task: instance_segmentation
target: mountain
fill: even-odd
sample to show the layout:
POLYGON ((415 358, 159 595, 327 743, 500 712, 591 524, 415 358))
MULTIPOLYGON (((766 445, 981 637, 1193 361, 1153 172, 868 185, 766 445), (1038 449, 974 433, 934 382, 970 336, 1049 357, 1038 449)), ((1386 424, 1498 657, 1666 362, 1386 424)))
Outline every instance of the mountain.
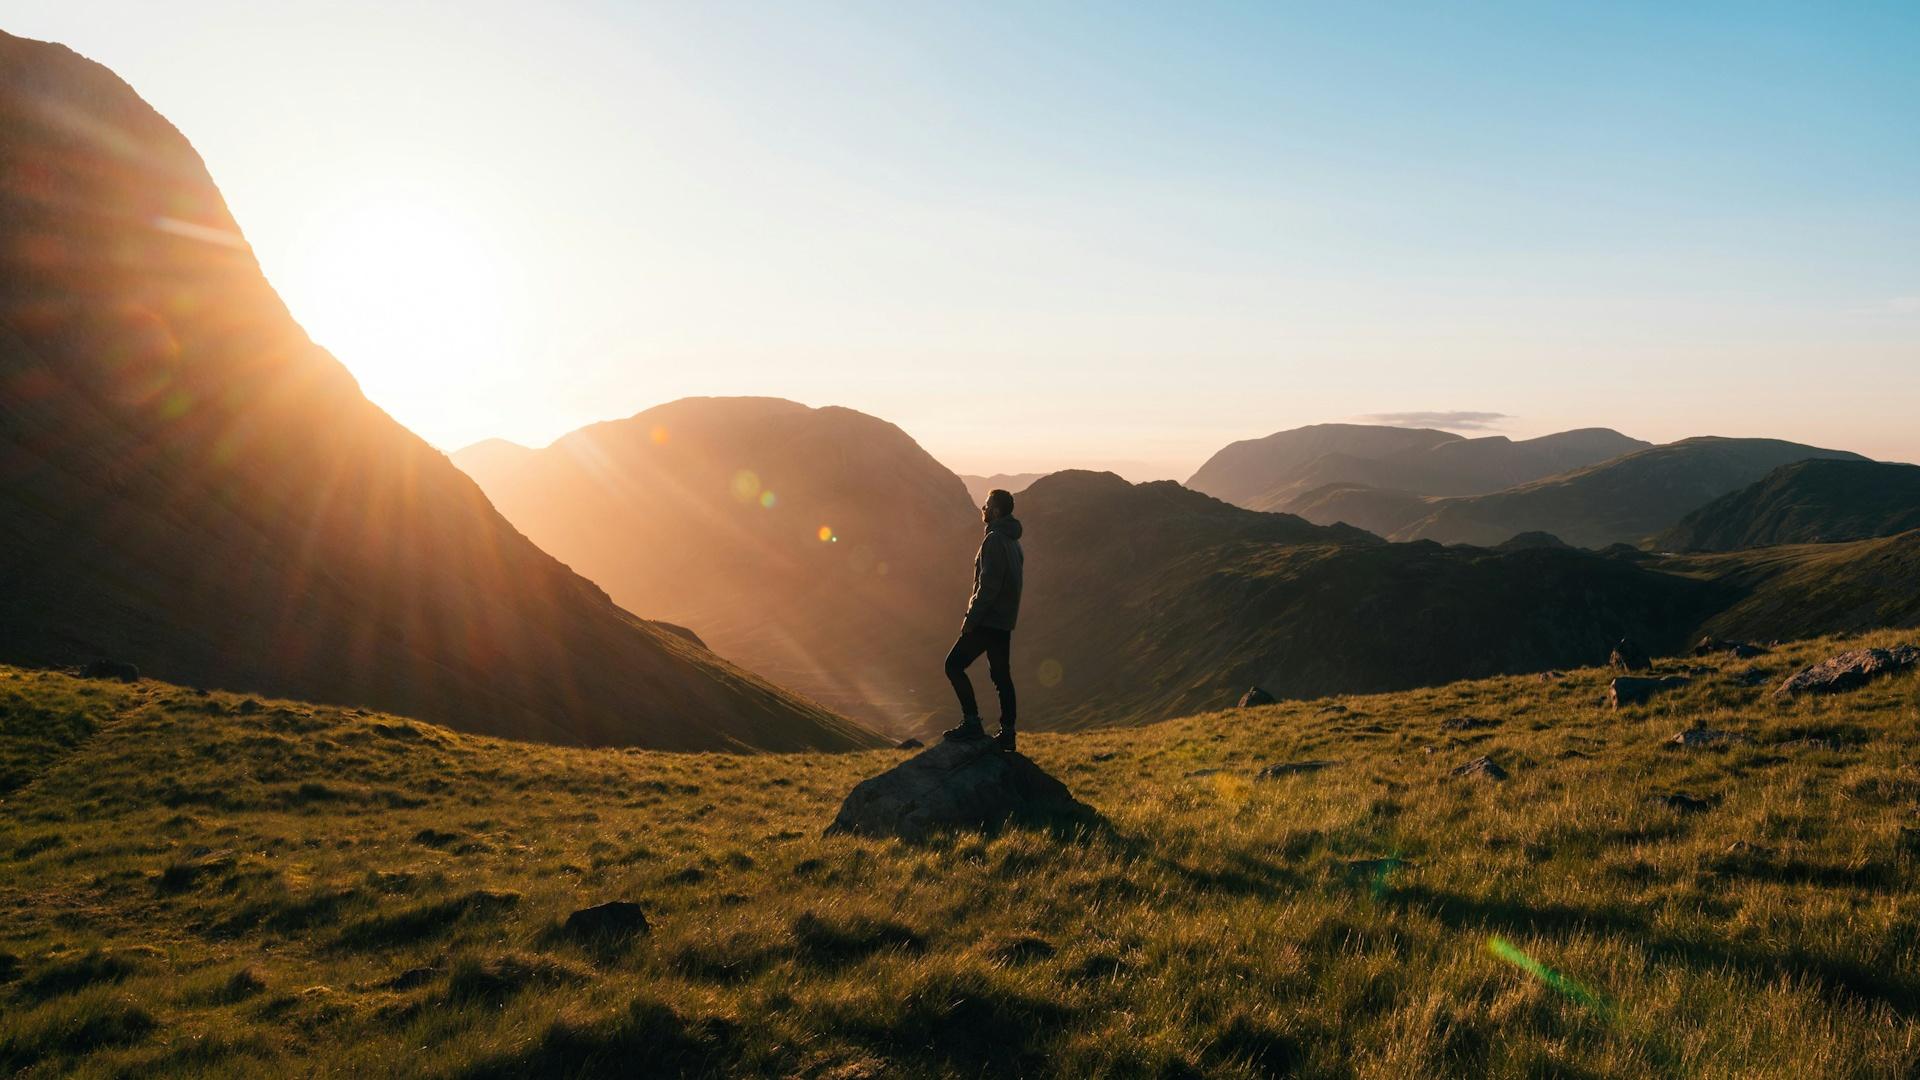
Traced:
POLYGON ((1516 442, 1504 436, 1467 438, 1440 431, 1332 423, 1278 433, 1259 440, 1232 444, 1215 455, 1189 481, 1187 486, 1251 509, 1302 512, 1301 498, 1332 485, 1362 486, 1412 495, 1453 496, 1488 493, 1614 458, 1652 445, 1608 429, 1581 429, 1516 442))
POLYGON ((200 159, 185 139, 112 73, 62 47, 0 34, 0 596, 0 659, 51 666, 111 656, 169 680, 396 710, 469 730, 557 742, 691 749, 856 747, 874 740, 864 729, 739 669, 682 636, 634 616, 525 539, 447 459, 368 402, 342 364, 310 342, 269 285, 200 159))
POLYGON ((1764 641, 1834 633, 1860 633, 1884 628, 1920 626, 1920 529, 1889 537, 1841 543, 1794 545, 1668 558, 1658 564, 1665 570, 1712 581, 1733 595, 1702 627, 1703 632, 1727 639, 1764 641))
POLYGON ((852 716, 898 730, 919 726, 950 695, 940 664, 965 608, 980 517, 962 482, 894 425, 851 409, 816 408, 773 398, 695 398, 581 429, 540 451, 488 441, 454 455, 506 516, 539 545, 607 589, 618 603, 688 626, 719 654, 852 716))
POLYGON ((1258 439, 1237 441, 1216 452, 1185 484, 1191 489, 1246 508, 1260 503, 1275 507, 1295 493, 1340 478, 1325 477, 1301 487, 1303 472, 1319 459, 1333 454, 1350 461, 1372 461, 1397 454, 1427 452, 1442 444, 1462 440, 1458 435, 1435 430, 1348 424, 1319 424, 1278 432, 1258 439))
MULTIPOLYGON (((1544 531, 1580 547, 1600 548, 1615 543, 1636 544, 1678 522, 1686 514, 1720 496, 1753 483, 1784 464, 1812 458, 1865 461, 1858 455, 1771 439, 1696 437, 1647 449, 1583 469, 1487 495, 1429 500, 1424 513, 1387 532, 1395 540, 1428 539, 1447 544, 1494 545, 1522 532, 1544 531)), ((1316 514, 1342 516, 1339 500, 1320 500, 1316 514)))
POLYGON ((966 486, 970 496, 976 505, 981 504, 992 490, 1002 489, 1017 495, 1047 473, 1027 473, 1007 474, 1003 473, 990 476, 961 474, 960 478, 966 486))
POLYGON ((1538 543, 1500 551, 1383 542, 1354 528, 1316 526, 1294 516, 1243 510, 1169 482, 1133 485, 1111 475, 1069 471, 1038 480, 1021 499, 1028 586, 1014 651, 1023 714, 1033 726, 1066 728, 1164 718, 1228 703, 1253 684, 1284 698, 1405 688, 1461 678, 1577 665, 1605 657, 1609 643, 1626 634, 1661 652, 1680 649, 1701 621, 1724 604, 1727 592, 1713 581, 1646 569, 1630 561, 1538 543))
POLYGON ((1782 466, 1752 485, 1715 500, 1687 515, 1678 524, 1653 539, 1651 547, 1668 551, 1726 551, 1786 544, 1840 542, 1893 535, 1920 528, 1920 466, 1869 461, 1814 459, 1782 466))

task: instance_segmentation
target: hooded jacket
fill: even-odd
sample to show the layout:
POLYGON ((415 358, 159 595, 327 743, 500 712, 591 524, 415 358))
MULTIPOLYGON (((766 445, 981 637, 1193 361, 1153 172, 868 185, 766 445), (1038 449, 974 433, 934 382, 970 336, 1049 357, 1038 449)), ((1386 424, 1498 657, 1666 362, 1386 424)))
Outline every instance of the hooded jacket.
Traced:
POLYGON ((1023 582, 1023 553, 1019 540, 1024 529, 1017 518, 1006 516, 989 523, 975 562, 974 585, 966 616, 968 624, 1011 632, 1016 624, 1023 582))

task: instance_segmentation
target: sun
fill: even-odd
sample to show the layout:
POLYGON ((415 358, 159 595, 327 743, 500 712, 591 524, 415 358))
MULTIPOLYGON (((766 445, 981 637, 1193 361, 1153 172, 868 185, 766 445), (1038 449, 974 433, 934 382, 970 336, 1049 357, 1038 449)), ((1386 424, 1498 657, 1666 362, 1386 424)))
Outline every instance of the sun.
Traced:
POLYGON ((517 298, 510 285, 507 262, 483 221, 425 192, 394 190, 344 199, 314 211, 287 247, 273 279, 285 302, 315 342, 328 349, 355 374, 367 396, 404 422, 414 426, 450 406, 479 369, 497 364, 512 335, 508 331, 517 298))

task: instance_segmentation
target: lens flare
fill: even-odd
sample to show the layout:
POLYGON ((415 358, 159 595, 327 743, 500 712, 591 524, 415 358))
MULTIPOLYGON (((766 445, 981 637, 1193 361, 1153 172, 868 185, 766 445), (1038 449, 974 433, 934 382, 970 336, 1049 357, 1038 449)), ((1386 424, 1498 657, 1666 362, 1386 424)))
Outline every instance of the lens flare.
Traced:
POLYGON ((657 445, 664 445, 669 441, 670 437, 669 429, 662 425, 656 425, 651 429, 650 436, 653 443, 657 445))
POLYGON ((817 531, 817 537, 822 543, 831 542, 835 539, 833 531, 830 526, 822 524, 817 531))
POLYGON ((731 490, 736 499, 743 502, 752 502, 758 499, 762 490, 760 479, 752 470, 743 469, 736 472, 731 481, 731 490))
POLYGON ((762 491, 759 501, 763 509, 773 509, 777 504, 777 498, 773 490, 762 491))
POLYGON ((1047 659, 1042 661, 1038 668, 1037 675, 1038 680, 1042 686, 1049 688, 1058 687, 1064 678, 1064 667, 1060 662, 1054 659, 1047 659))
POLYGON ((1546 966, 1500 936, 1494 935, 1487 940, 1486 949, 1492 955, 1539 979, 1552 989, 1579 1004, 1603 1013, 1609 1010, 1608 1004, 1596 994, 1569 977, 1546 966))

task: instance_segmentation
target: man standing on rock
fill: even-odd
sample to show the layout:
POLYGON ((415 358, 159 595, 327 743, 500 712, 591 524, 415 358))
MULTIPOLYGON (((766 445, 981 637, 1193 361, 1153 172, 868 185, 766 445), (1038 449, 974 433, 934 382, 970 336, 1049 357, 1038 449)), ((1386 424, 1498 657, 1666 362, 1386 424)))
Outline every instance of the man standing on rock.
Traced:
POLYGON ((1016 694, 1010 671, 1010 640, 1017 618, 1023 581, 1022 524, 1013 516, 1014 500, 1008 491, 996 489, 989 493, 981 509, 986 531, 975 563, 973 591, 960 636, 945 659, 945 670, 957 693, 963 714, 962 724, 944 732, 945 739, 959 741, 986 738, 973 688, 966 670, 983 652, 988 656, 990 677, 999 697, 1000 727, 994 738, 1001 750, 1015 750, 1016 694))

